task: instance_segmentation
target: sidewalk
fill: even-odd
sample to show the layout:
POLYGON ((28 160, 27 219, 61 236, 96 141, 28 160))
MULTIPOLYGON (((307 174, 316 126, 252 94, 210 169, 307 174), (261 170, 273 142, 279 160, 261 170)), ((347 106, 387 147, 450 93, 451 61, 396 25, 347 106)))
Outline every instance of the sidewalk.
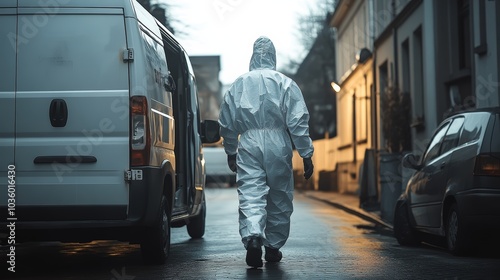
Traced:
POLYGON ((359 207, 359 197, 355 195, 349 194, 342 194, 335 192, 330 192, 307 190, 297 190, 301 193, 307 197, 330 204, 331 205, 366 220, 374 223, 378 225, 383 226, 392 230, 392 225, 382 220, 379 212, 369 212, 364 210, 359 207))

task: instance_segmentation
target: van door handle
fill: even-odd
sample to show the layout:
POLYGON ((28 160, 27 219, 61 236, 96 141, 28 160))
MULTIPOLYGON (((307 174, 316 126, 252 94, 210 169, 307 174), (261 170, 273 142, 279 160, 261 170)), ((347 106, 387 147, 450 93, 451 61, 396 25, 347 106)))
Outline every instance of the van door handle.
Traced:
POLYGON ((442 162, 444 163, 441 163, 440 168, 443 169, 445 168, 446 164, 446 162, 442 162))
POLYGON ((49 112, 49 116, 51 124, 54 127, 63 127, 66 125, 68 116, 68 109, 65 100, 61 99, 53 99, 50 105, 49 112))
POLYGON ((67 164, 91 163, 95 163, 97 162, 97 158, 93 156, 68 155, 64 156, 38 156, 32 161, 36 164, 50 164, 54 163, 67 164))

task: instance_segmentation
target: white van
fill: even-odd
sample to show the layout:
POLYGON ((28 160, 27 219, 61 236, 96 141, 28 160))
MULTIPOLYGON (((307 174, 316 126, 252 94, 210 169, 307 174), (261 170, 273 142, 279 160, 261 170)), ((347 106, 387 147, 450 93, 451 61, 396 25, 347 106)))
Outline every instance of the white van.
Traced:
POLYGON ((55 240, 67 242, 83 242, 98 239, 122 240, 140 244, 144 259, 151 263, 164 263, 170 252, 170 227, 187 225, 188 232, 194 238, 202 237, 205 229, 204 166, 201 144, 219 141, 217 121, 200 121, 194 76, 188 56, 173 35, 134 0, 42 0, 38 1, 16 0, 1 0, 0 6, 0 148, 0 239, 7 242, 7 223, 15 222, 15 242, 55 240))

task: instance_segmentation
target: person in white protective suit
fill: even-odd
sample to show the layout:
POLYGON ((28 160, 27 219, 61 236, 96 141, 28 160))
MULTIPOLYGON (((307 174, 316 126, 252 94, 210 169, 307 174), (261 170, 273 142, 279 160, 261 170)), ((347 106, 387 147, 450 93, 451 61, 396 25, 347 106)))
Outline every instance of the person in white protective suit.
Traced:
POLYGON ((228 159, 228 164, 232 171, 237 173, 237 178, 239 201, 239 231, 246 250, 246 263, 252 267, 262 267, 262 246, 265 246, 265 258, 267 262, 279 262, 282 258, 281 248, 288 239, 290 227, 290 219, 293 209, 292 201, 294 188, 292 162, 292 140, 304 164, 304 178, 309 179, 313 172, 312 156, 314 150, 309 133, 309 114, 300 89, 294 81, 276 70, 276 52, 272 41, 265 37, 259 37, 254 43, 250 66, 250 71, 236 79, 225 94, 221 107, 219 116, 220 132, 228 159))

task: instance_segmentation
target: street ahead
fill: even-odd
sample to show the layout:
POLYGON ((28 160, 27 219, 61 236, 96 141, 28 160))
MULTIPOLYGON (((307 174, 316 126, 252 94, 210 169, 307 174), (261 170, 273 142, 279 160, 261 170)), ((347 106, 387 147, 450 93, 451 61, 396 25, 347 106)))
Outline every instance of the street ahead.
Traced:
POLYGON ((207 189, 207 225, 205 238, 197 240, 190 239, 185 227, 173 229, 171 254, 167 264, 163 266, 148 266, 142 264, 139 246, 110 241, 101 241, 83 244, 39 243, 19 244, 16 250, 16 273, 7 272, 7 249, 2 247, 0 259, 3 265, 0 279, 139 279, 500 279, 500 254, 494 252, 478 254, 468 257, 455 257, 437 246, 424 245, 418 248, 407 248, 399 246, 388 230, 379 228, 370 223, 327 204, 296 194, 290 239, 282 249, 284 257, 280 264, 265 264, 262 269, 249 269, 245 263, 245 252, 238 233, 236 189, 207 189))

